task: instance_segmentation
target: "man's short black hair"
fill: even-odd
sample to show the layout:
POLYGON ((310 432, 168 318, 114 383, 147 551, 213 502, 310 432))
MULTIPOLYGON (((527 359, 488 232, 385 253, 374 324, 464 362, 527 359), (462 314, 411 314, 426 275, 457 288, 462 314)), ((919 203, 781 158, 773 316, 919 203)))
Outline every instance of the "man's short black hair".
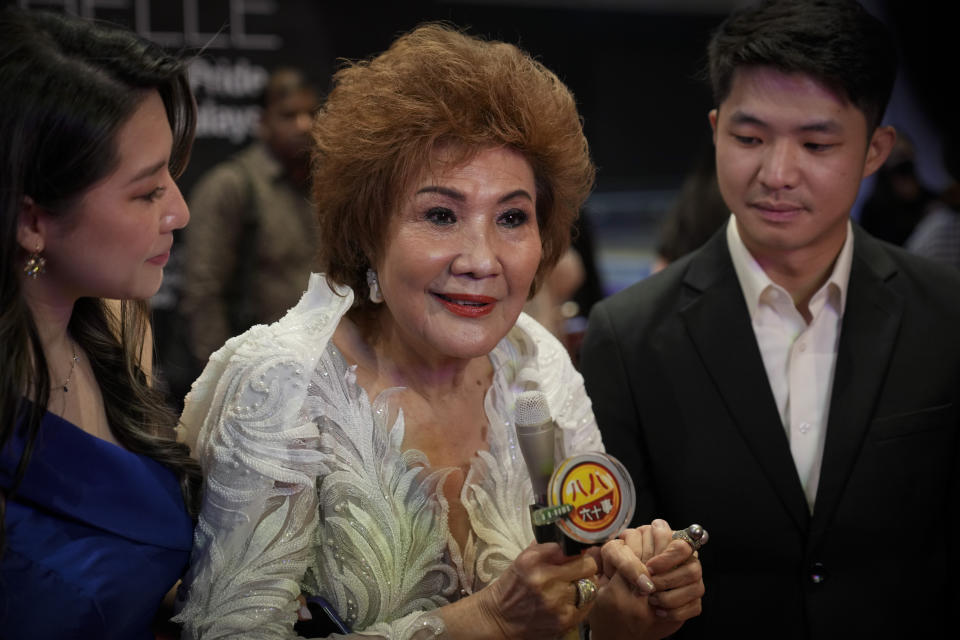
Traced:
POLYGON ((822 82, 855 105, 866 117, 869 133, 880 125, 893 88, 897 69, 896 45, 888 28, 855 0, 767 0, 738 10, 730 14, 713 34, 708 48, 709 72, 715 103, 718 107, 729 95, 736 69, 743 67, 772 67, 782 72, 806 74, 822 82))

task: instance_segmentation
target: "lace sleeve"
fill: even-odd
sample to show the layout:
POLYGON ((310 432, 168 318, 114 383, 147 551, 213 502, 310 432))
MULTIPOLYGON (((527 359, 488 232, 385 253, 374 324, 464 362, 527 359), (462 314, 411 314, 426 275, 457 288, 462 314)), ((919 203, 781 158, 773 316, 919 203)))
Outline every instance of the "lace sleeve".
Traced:
POLYGON ((318 430, 312 422, 299 418, 307 375, 301 358, 282 349, 254 349, 258 328, 265 334, 267 328, 259 326, 241 342, 229 343, 212 362, 189 397, 183 420, 187 429, 197 410, 190 403, 205 405, 206 412, 194 450, 204 469, 204 502, 195 533, 192 561, 181 597, 186 599, 176 620, 183 625, 183 638, 255 637, 260 638, 295 637, 293 625, 297 618, 299 582, 307 567, 312 537, 318 518, 314 480, 322 469, 317 449, 318 430), (206 385, 216 386, 210 399, 206 385))
POLYGON ((596 420, 592 410, 592 403, 586 392, 582 376, 573 366, 569 358, 565 358, 564 363, 559 372, 563 381, 559 388, 564 392, 556 400, 548 399, 552 406, 558 406, 554 419, 562 431, 565 455, 569 456, 580 453, 605 450, 596 420))
MULTIPOLYGON (((302 579, 317 552, 314 541, 318 520, 316 480, 330 472, 322 457, 316 418, 303 412, 306 381, 301 362, 280 356, 267 357, 260 352, 256 359, 233 355, 218 386, 232 390, 229 401, 211 405, 206 418, 216 424, 201 430, 197 445, 205 473, 204 504, 196 531, 193 564, 185 582, 186 603, 175 620, 183 624, 183 638, 293 638, 302 579)), ((388 623, 375 624, 350 637, 426 640, 443 634, 443 622, 434 615, 417 612, 388 623)))
MULTIPOLYGON (((183 627, 183 638, 294 638, 302 581, 309 565, 315 560, 319 517, 317 480, 329 474, 329 462, 324 458, 317 412, 304 409, 319 360, 341 315, 352 303, 352 294, 336 295, 315 275, 302 302, 276 325, 255 327, 245 334, 230 340, 213 356, 187 398, 179 433, 202 464, 204 475, 204 500, 195 535, 192 563, 181 590, 176 619, 183 627)), ((419 640, 442 634, 442 620, 422 612, 412 612, 386 624, 372 624, 359 636, 419 640)))
POLYGON ((518 324, 536 344, 537 362, 536 368, 541 388, 546 394, 553 418, 562 431, 564 456, 593 451, 605 451, 601 435, 594 416, 590 399, 586 392, 582 376, 575 368, 565 347, 555 336, 526 314, 521 314, 518 324))

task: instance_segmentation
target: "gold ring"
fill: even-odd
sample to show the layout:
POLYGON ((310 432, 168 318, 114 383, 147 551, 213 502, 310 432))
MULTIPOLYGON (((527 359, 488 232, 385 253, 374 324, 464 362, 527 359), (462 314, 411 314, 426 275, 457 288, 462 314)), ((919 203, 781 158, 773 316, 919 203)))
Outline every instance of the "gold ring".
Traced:
POLYGON ((596 599, 598 589, 595 583, 591 579, 583 578, 578 580, 573 583, 576 589, 575 607, 580 608, 596 599))

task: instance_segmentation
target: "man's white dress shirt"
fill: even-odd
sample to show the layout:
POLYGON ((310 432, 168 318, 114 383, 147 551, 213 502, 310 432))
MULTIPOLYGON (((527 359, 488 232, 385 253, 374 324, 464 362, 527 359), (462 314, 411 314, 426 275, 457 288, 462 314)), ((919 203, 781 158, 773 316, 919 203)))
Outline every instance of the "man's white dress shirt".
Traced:
POLYGON ((811 319, 809 325, 796 308, 790 293, 770 279, 747 249, 739 234, 735 217, 731 216, 726 229, 728 245, 735 270, 747 304, 753 328, 769 381, 790 445, 792 455, 812 514, 821 468, 838 343, 853 254, 853 234, 848 221, 846 240, 836 260, 830 277, 813 295, 809 304, 811 319))

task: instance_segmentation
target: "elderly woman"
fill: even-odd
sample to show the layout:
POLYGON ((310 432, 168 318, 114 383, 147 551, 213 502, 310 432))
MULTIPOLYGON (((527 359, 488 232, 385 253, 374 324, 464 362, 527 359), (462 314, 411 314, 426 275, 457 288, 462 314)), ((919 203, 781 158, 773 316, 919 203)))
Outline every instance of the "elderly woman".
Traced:
POLYGON ((559 427, 558 446, 562 455, 603 449, 581 379, 558 341, 520 309, 568 245, 571 225, 592 184, 594 172, 572 96, 556 76, 511 45, 477 40, 440 25, 425 25, 398 39, 387 52, 339 71, 333 90, 315 123, 315 195, 325 275, 314 275, 301 302, 275 325, 256 327, 218 350, 188 397, 182 420, 206 474, 205 495, 182 612, 185 637, 293 637, 300 593, 323 596, 352 630, 386 638, 556 638, 589 617, 594 637, 661 637, 698 612, 703 589, 698 562, 684 541, 671 542, 666 522, 634 530, 598 551, 567 557, 556 543, 534 544, 529 512, 533 492, 512 421, 515 399, 523 390, 542 390, 559 427), (590 579, 601 586, 595 603, 578 602, 576 582, 590 579))

